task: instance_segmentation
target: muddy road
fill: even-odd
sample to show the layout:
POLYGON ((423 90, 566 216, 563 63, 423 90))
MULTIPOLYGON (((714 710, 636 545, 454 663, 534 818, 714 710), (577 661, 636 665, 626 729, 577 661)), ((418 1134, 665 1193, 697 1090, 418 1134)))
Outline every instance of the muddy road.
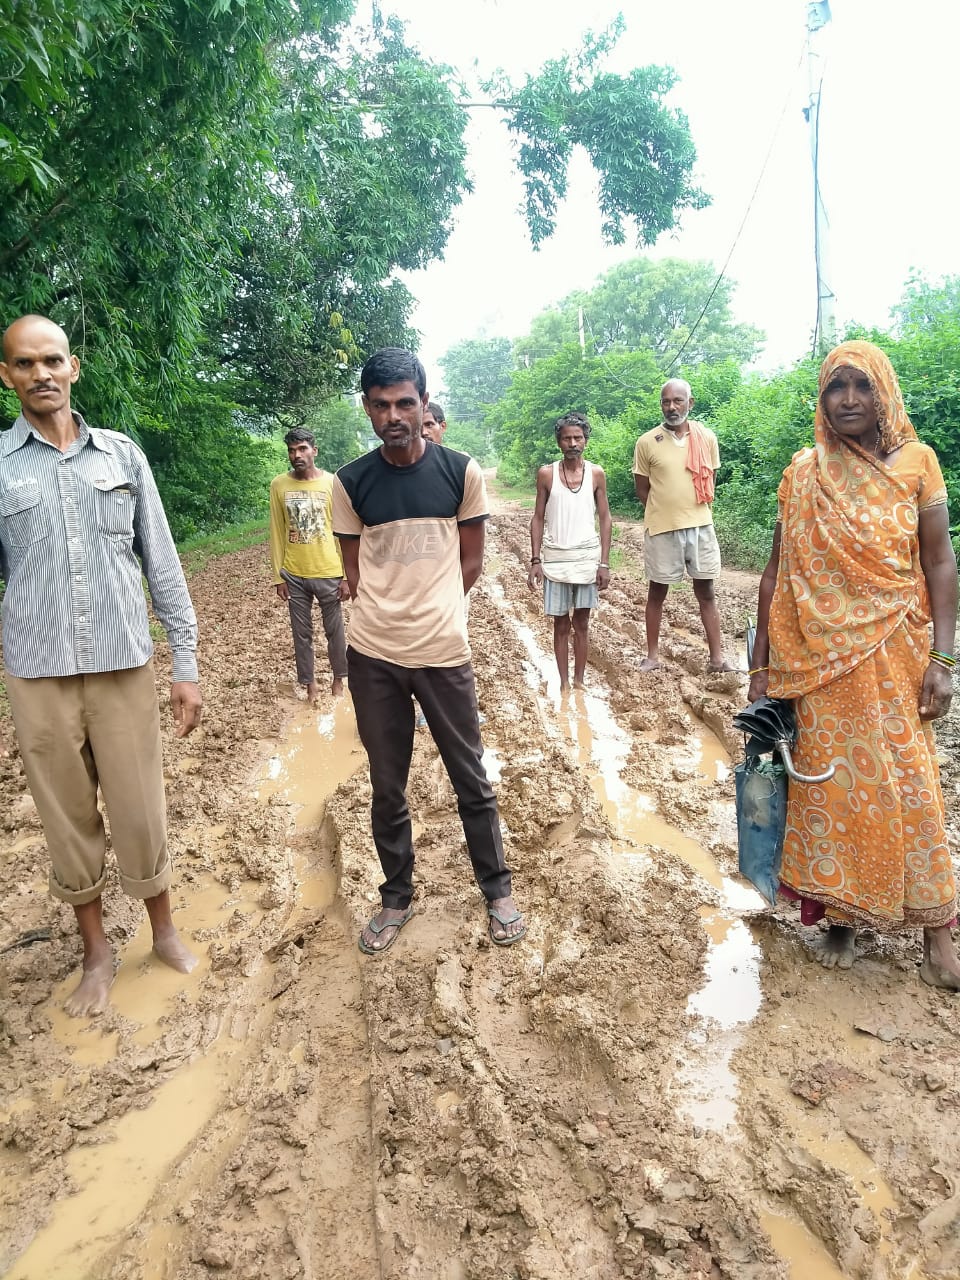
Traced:
MULTIPOLYGON (((960 1276, 960 1004, 919 982, 919 940, 860 935, 858 964, 847 975, 823 971, 812 956, 817 937, 787 905, 771 913, 735 874, 731 714, 744 703, 745 680, 709 675, 692 592, 670 593, 661 672, 641 676, 643 591, 637 527, 618 526, 613 584, 593 623, 589 690, 560 699, 547 629, 525 584, 529 512, 503 508, 490 526, 486 574, 474 594, 470 626, 491 776, 496 780, 517 895, 530 921, 527 941, 509 950, 490 946, 450 789, 427 731, 418 731, 410 796, 418 851, 416 915, 386 957, 362 957, 355 937, 377 902, 378 869, 369 833, 369 786, 347 699, 311 710, 296 698, 287 614, 274 604, 263 547, 211 561, 190 579, 201 623, 205 724, 186 742, 165 741, 177 922, 203 959, 186 981, 152 963, 143 911, 111 887, 105 900, 109 930, 122 958, 110 1013, 95 1022, 71 1022, 57 1010, 80 958, 71 912, 46 896, 46 851, 7 721, 0 722, 0 777, 5 802, 0 830, 0 1273, 14 1280, 195 1280, 215 1274, 245 1279, 615 1280, 619 1277, 744 1280, 918 1280, 960 1276)), ((721 587, 730 651, 743 657, 742 625, 755 600, 755 578, 731 573, 721 587)), ((958 812, 957 715, 940 731, 949 811, 958 812)))

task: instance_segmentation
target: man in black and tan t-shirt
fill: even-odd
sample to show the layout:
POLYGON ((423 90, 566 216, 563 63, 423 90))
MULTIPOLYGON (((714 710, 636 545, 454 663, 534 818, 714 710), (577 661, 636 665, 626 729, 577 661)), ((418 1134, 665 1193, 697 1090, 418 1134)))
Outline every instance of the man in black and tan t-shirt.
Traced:
POLYGON ((484 479, 476 461, 457 451, 438 447, 422 437, 422 416, 429 402, 424 367, 410 351, 387 347, 373 355, 361 371, 362 404, 382 447, 340 468, 334 481, 333 520, 354 605, 350 623, 348 655, 349 686, 371 773, 373 835, 385 878, 381 888, 382 908, 360 933, 360 950, 373 955, 388 949, 412 914, 414 851, 406 793, 414 733, 413 695, 419 702, 452 782, 476 879, 487 901, 490 939, 505 946, 521 939, 526 928, 511 896, 511 874, 505 863, 496 801, 483 766, 476 693, 463 609, 464 597, 481 573, 487 505, 484 479))

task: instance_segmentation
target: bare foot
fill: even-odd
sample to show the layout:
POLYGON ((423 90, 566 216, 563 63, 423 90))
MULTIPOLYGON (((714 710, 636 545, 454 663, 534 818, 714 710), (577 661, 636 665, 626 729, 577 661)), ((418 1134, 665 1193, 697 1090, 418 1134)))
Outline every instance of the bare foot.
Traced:
POLYGON ((562 694, 568 692, 570 688, 569 680, 561 679, 560 684, 560 693, 562 694))
POLYGON ((648 672, 660 669, 660 664, 657 657, 648 657, 643 659, 639 665, 640 672, 648 672))
POLYGON ((177 931, 154 936, 153 951, 157 958, 176 971, 186 974, 192 971, 198 963, 197 957, 186 947, 177 931))
POLYGON ((411 905, 404 908, 382 908, 368 923, 361 932, 359 945, 361 950, 368 954, 374 954, 387 950, 393 943, 401 930, 414 913, 411 905))
POLYGON ((306 695, 308 703, 313 704, 317 703, 319 699, 319 686, 316 681, 312 681, 305 686, 306 690, 306 695))
POLYGON ((526 926, 512 896, 487 901, 487 907, 489 918, 489 931, 491 939, 499 945, 508 945, 522 938, 526 932, 526 926))
POLYGON ((584 690, 586 687, 585 679, 581 678, 575 678, 573 684, 573 688, 579 690, 584 690))
POLYGON ((331 694, 335 699, 343 694, 344 688, 343 678, 338 677, 334 677, 331 686, 331 694))
POLYGON ((855 943, 856 931, 852 926, 830 925, 826 934, 822 936, 815 948, 819 962, 827 969, 836 968, 846 970, 851 968, 855 959, 855 943))
POLYGON ((712 674, 719 673, 735 672, 739 674, 746 674, 741 669, 731 664, 725 658, 717 662, 711 661, 708 665, 707 671, 712 674))
POLYGON ((937 929, 924 930, 924 958, 920 973, 921 978, 928 985, 949 991, 960 991, 960 963, 955 952, 948 925, 937 929))
POLYGON ((64 1009, 68 1015, 75 1017, 100 1016, 105 1010, 108 1003, 109 992, 114 980, 114 968, 112 953, 89 964, 84 963, 83 973, 80 983, 64 1002, 64 1009))

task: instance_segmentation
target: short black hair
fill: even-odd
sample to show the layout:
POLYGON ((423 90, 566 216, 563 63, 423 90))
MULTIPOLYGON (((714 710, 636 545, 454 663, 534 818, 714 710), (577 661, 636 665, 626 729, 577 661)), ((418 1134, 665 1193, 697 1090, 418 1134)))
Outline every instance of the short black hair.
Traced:
POLYGON ((426 412, 430 413, 438 424, 445 424, 446 420, 444 411, 441 405, 434 401, 429 401, 426 412))
POLYGON ((294 444, 301 443, 308 443, 312 445, 316 444, 314 433, 306 428, 299 427, 289 430, 284 437, 284 442, 288 447, 294 444))
POLYGON ((360 377, 361 390, 365 396, 373 386, 388 387, 404 381, 411 381, 416 386, 421 397, 425 394, 427 387, 425 368, 412 351, 402 348, 386 347, 374 353, 363 366, 360 377))
POLYGON ((555 425, 555 438, 559 442, 561 430, 565 427, 573 427, 582 429, 585 439, 589 439, 591 428, 586 415, 577 411, 571 411, 558 418, 555 425))

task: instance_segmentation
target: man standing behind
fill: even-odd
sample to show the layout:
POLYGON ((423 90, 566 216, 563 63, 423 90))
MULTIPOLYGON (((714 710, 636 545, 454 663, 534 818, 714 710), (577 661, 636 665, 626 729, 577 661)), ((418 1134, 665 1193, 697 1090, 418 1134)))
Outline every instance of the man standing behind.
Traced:
POLYGON ((711 517, 716 472, 720 465, 718 443, 713 431, 688 418, 694 401, 688 382, 674 378, 663 385, 661 392, 662 424, 641 436, 635 446, 633 467, 636 495, 644 507, 644 557, 648 588, 645 616, 647 655, 640 665, 640 671, 653 671, 660 667, 658 652, 663 606, 671 583, 681 582, 686 571, 692 580, 709 649, 709 671, 715 672, 736 670, 724 658, 720 618, 715 598, 714 581, 720 572, 720 553, 711 517))
POLYGON ((430 401, 423 413, 422 432, 424 438, 437 445, 442 445, 447 426, 443 408, 436 402, 430 401))
POLYGON ((0 571, 7 585, 2 608, 2 637, 7 690, 26 777, 42 824, 51 860, 50 891, 73 906, 83 943, 83 975, 64 1007, 75 1017, 102 1013, 114 975, 113 953, 103 928, 101 897, 105 882, 105 832, 97 801, 98 784, 106 804, 123 890, 146 903, 157 958, 184 974, 197 964, 172 923, 160 726, 143 578, 172 650, 171 702, 178 738, 191 733, 202 715, 196 663, 196 618, 148 461, 135 443, 118 432, 89 427, 69 404, 80 366, 63 330, 46 318, 28 314, 4 332, 0 378, 19 398, 22 413, 0 441, 0 571))
POLYGON ((313 627, 313 600, 319 604, 332 674, 331 694, 341 695, 347 668, 341 601, 349 596, 339 548, 332 530, 332 504, 333 476, 316 467, 317 449, 313 433, 303 428, 294 428, 283 437, 292 469, 274 478, 270 487, 270 548, 276 595, 288 604, 294 646, 298 682, 306 688, 309 702, 317 701, 319 687, 315 679, 315 657, 313 627))
POLYGON ((349 682, 360 736, 368 755, 372 789, 372 832, 385 879, 381 887, 382 909, 363 927, 358 946, 369 955, 389 949, 412 914, 414 850, 406 792, 414 735, 413 695, 423 711, 454 788, 474 875, 487 903, 489 936, 496 945, 512 945, 525 934, 525 926, 511 896, 511 874, 505 863, 496 801, 483 766, 475 685, 463 608, 464 597, 481 574, 487 506, 483 475, 476 462, 458 451, 438 447, 422 438, 422 415, 428 404, 424 367, 410 351, 387 347, 373 354, 361 372, 363 407, 382 446, 338 470, 334 484, 334 528, 340 541, 353 605, 348 653, 349 682))
POLYGON ((543 585, 545 615, 553 617, 554 650, 560 676, 561 693, 569 688, 569 638, 572 624, 574 643, 574 687, 583 688, 588 654, 589 612, 599 603, 598 591, 606 589, 610 579, 609 556, 612 526, 603 468, 584 459, 583 454, 591 430, 586 415, 573 411, 556 420, 555 437, 563 460, 539 468, 535 509, 531 524, 531 563, 527 583, 532 591, 543 585))

